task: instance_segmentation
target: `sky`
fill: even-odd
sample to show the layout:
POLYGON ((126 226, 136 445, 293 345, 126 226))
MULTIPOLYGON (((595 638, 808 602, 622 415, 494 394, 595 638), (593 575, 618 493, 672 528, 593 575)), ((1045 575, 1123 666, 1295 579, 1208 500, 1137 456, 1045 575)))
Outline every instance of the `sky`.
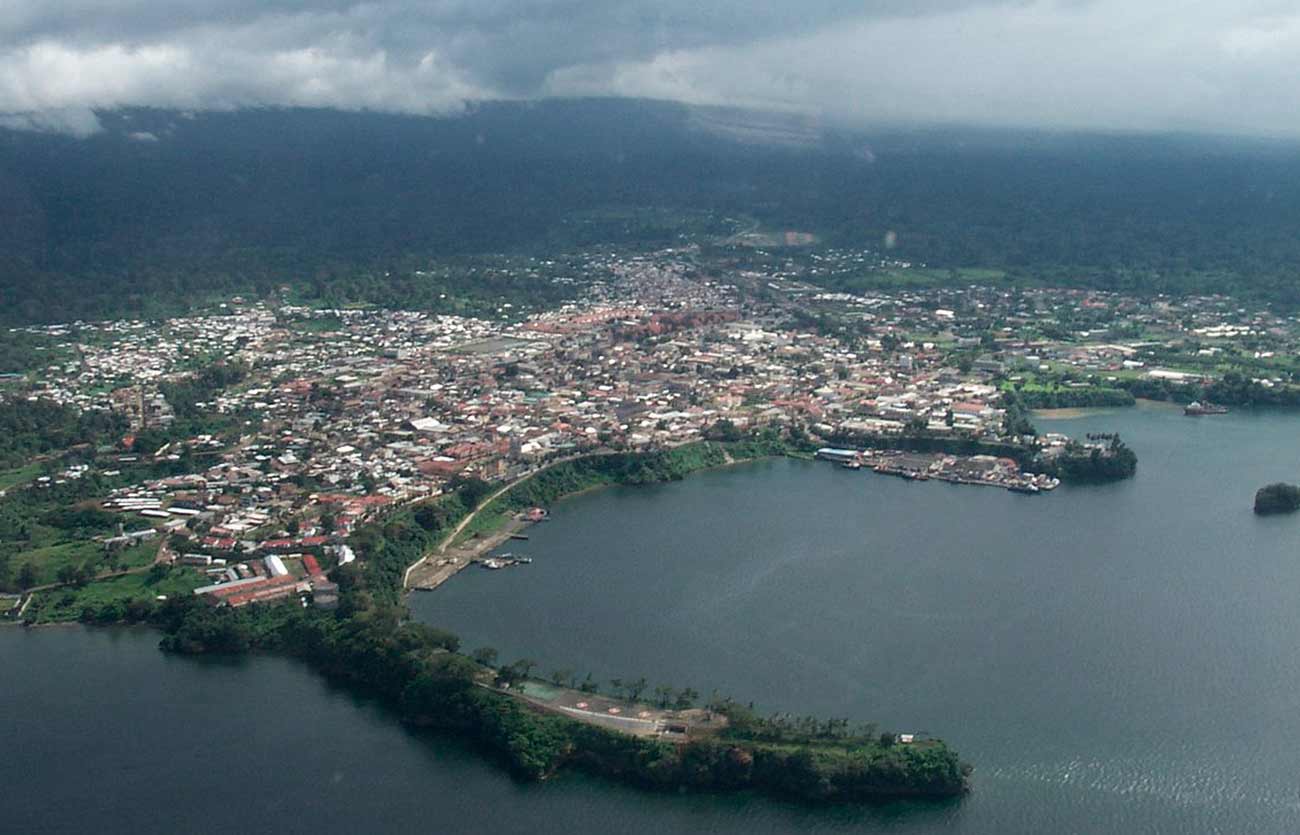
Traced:
POLYGON ((204 111, 273 106, 301 106, 441 115, 458 113, 471 101, 579 96, 642 97, 808 114, 835 123, 864 127, 958 124, 991 127, 1140 131, 1190 131, 1300 137, 1300 3, 1271 0, 792 0, 141 0, 4 0, 0 5, 0 125, 90 134, 99 127, 93 110, 137 105, 204 111))

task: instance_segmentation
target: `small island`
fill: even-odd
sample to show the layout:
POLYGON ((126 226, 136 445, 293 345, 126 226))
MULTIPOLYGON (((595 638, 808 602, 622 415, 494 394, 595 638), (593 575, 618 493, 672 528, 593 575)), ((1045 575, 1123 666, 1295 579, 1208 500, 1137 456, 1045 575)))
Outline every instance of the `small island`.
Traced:
POLYGON ((1256 493, 1254 503, 1254 512, 1259 515, 1271 515, 1285 513, 1290 513, 1300 510, 1300 486, 1279 482, 1260 488, 1256 493))

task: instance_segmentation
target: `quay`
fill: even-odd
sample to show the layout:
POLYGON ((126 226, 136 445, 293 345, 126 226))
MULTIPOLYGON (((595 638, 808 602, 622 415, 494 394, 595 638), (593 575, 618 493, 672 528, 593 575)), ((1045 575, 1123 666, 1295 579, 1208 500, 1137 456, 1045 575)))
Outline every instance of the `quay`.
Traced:
POLYGON ((938 453, 921 453, 891 450, 856 450, 824 448, 817 451, 816 457, 852 469, 867 469, 881 474, 919 481, 936 480, 954 484, 980 486, 992 486, 1030 495, 1053 490, 1059 485, 1059 480, 1051 476, 1022 472, 1014 459, 985 455, 968 456, 938 453))
MULTIPOLYGON (((529 539, 520 530, 546 517, 522 513, 507 519, 500 529, 487 536, 478 537, 458 544, 452 544, 473 515, 467 517, 447 539, 443 547, 428 554, 419 562, 408 570, 406 581, 407 589, 417 591, 433 591, 457 573, 470 565, 477 563, 492 567, 484 562, 491 551, 508 541, 529 539)), ((500 566, 521 564, 525 558, 513 558, 500 566)))

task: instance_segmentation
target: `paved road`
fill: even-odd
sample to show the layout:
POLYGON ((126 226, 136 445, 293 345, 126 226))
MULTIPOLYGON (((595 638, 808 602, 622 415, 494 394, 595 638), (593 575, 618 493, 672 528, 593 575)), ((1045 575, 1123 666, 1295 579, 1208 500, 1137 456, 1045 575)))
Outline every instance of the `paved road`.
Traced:
POLYGON ((511 489, 528 481, 538 474, 561 464, 584 458, 620 454, 616 451, 606 450, 568 456, 549 462, 544 466, 534 470, 507 484, 488 496, 460 521, 457 525, 443 540, 434 551, 426 554, 406 569, 403 581, 404 588, 410 588, 410 576, 415 569, 426 563, 430 556, 444 554, 447 549, 471 522, 476 518, 478 514, 511 489))

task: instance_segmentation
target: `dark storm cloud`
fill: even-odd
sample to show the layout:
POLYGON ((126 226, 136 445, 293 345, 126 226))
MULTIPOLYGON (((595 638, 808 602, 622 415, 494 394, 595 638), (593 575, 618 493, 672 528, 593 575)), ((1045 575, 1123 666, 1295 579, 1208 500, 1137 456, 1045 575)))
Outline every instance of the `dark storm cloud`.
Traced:
POLYGON ((866 123, 933 122, 1146 129, 1189 128, 1282 133, 1300 133, 1300 89, 1294 82, 1300 62, 1300 12, 1268 0, 1190 4, 1161 0, 1007 0, 821 0, 609 0, 91 0, 8 0, 0 5, 0 122, 81 131, 94 126, 87 110, 128 104, 211 109, 259 105, 305 105, 431 113, 455 111, 468 100, 553 95, 653 96, 690 102, 791 110, 866 123))
POLYGON ((106 44, 144 44, 183 40, 200 31, 226 30, 248 34, 248 26, 263 23, 290 36, 282 46, 301 45, 341 38, 379 50, 394 59, 418 59, 432 49, 443 53, 469 77, 507 94, 526 95, 537 90, 551 71, 570 65, 642 58, 661 51, 740 43, 773 35, 804 31, 859 17, 930 14, 963 6, 962 0, 824 0, 812 4, 738 1, 696 2, 689 0, 459 0, 359 2, 348 0, 12 0, 0 10, 0 35, 9 47, 51 41, 87 49, 106 44))

